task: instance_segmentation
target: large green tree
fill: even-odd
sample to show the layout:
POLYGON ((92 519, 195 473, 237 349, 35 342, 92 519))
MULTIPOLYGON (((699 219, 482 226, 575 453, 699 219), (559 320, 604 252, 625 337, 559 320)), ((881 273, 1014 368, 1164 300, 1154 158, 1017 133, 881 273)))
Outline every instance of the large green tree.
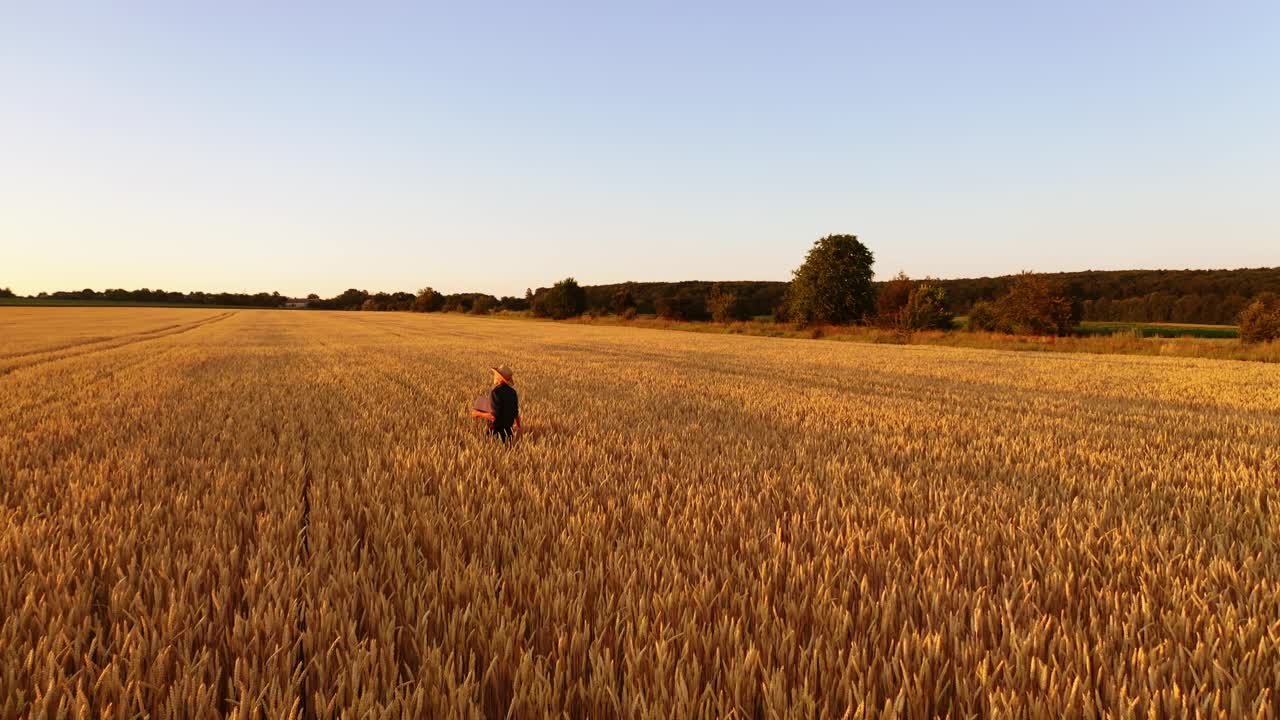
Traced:
POLYGON ((557 319, 564 319, 581 315, 587 310, 587 293, 578 283, 571 277, 558 282, 551 288, 535 295, 532 306, 533 311, 536 316, 557 319))
POLYGON ((876 292, 873 282, 873 253, 853 235, 830 235, 819 239, 809 251, 803 264, 794 272, 787 299, 791 320, 801 324, 847 324, 860 321, 874 313, 876 302, 876 292))

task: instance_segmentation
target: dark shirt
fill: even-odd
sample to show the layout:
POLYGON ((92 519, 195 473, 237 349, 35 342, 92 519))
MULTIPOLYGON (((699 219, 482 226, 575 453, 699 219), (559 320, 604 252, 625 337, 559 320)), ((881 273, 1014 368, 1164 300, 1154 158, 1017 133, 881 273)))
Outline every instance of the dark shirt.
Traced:
POLYGON ((514 423, 519 414, 517 393, 511 385, 504 383, 494 388, 490 393, 491 411, 495 418, 491 425, 491 432, 503 434, 509 434, 514 423))

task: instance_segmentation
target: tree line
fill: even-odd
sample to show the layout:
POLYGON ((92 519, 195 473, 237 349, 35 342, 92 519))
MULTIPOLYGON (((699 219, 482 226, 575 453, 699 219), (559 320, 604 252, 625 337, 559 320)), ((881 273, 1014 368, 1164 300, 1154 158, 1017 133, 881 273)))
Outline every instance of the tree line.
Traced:
MULTIPOLYGON (((1047 274, 1048 278, 1066 287, 1072 296, 1080 300, 1083 320, 1142 322, 1162 322, 1208 324, 1232 324, 1252 299, 1266 292, 1280 293, 1280 267, 1225 270, 1155 270, 1087 271, 1047 274)), ((949 292, 956 312, 966 314, 976 302, 992 300, 1008 291, 1013 276, 939 281, 949 292)))
POLYGON ((530 305, 535 315, 556 318, 609 313, 627 317, 646 310, 666 319, 728 322, 765 314, 799 325, 870 323, 902 332, 954 329, 957 310, 968 315, 967 329, 1011 334, 1068 335, 1085 319, 1166 322, 1241 323, 1241 337, 1247 342, 1280 338, 1280 301, 1270 288, 1280 289, 1280 268, 1226 271, 1131 271, 1040 274, 1025 272, 1011 276, 960 280, 912 279, 902 273, 887 282, 873 282, 874 254, 854 235, 832 235, 817 240, 789 283, 631 283, 583 288, 572 277, 533 292, 530 305), (1171 289, 1180 287, 1188 292, 1176 297, 1171 289), (1120 319, 1111 314, 1117 309, 1127 309, 1120 319))
MULTIPOLYGON (((1233 324, 1254 298, 1265 292, 1280 293, 1280 267, 1230 270, 1172 270, 1092 271, 1042 274, 1049 281, 1064 287, 1067 294, 1079 302, 1081 320, 1160 323, 1233 324)), ((689 320, 711 320, 710 295, 716 283, 703 281, 678 282, 641 282, 586 286, 590 311, 609 312, 615 296, 623 290, 629 292, 640 314, 660 314, 660 304, 689 320)), ((1007 294, 1019 275, 992 277, 930 280, 947 292, 949 310, 958 315, 968 315, 976 303, 993 301, 1007 294)), ((743 312, 752 317, 773 316, 783 300, 789 283, 776 281, 740 281, 717 284, 735 294, 743 305, 743 312)), ((880 287, 894 280, 875 283, 880 287)))
POLYGON ((482 293, 466 293, 444 294, 426 286, 415 294, 407 292, 372 292, 351 288, 332 298, 325 299, 315 298, 309 300, 307 307, 311 309, 365 311, 454 312, 485 314, 496 311, 524 311, 530 308, 530 299, 515 297, 498 297, 482 293))
MULTIPOLYGON (((728 322, 764 318, 804 325, 863 323, 904 331, 953 328, 956 315, 968 316, 968 329, 1020 334, 1070 334, 1081 320, 1218 324, 1242 323, 1242 338, 1270 337, 1273 316, 1280 313, 1280 268, 1221 270, 1092 271, 955 279, 912 279, 903 274, 875 283, 873 252, 853 235, 831 235, 817 240, 790 281, 732 281, 632 282, 582 287, 572 276, 549 287, 527 289, 523 297, 470 293, 445 294, 426 286, 417 292, 371 292, 351 288, 329 299, 308 295, 307 308, 336 310, 487 313, 498 311, 530 311, 534 316, 562 319, 584 315, 652 315, 671 320, 728 322)), ((289 299, 276 293, 185 293, 146 289, 61 291, 37 296, 66 300, 91 300, 270 307, 283 307, 289 299)), ((4 287, 0 298, 14 296, 4 287)))
MULTIPOLYGON (((570 276, 550 287, 527 291, 524 299, 471 295, 444 296, 427 287, 412 297, 408 293, 371 295, 352 289, 334 299, 313 305, 334 309, 488 312, 495 309, 529 309, 536 316, 562 320, 583 315, 613 314, 626 318, 645 311, 670 320, 744 321, 762 314, 801 326, 867 323, 905 332, 953 329, 955 324, 946 288, 937 280, 916 281, 902 274, 885 283, 874 283, 874 254, 854 235, 831 235, 816 241, 790 283, 715 282, 633 283, 585 288, 570 276)), ((1059 285, 1029 272, 1015 279, 1008 293, 995 300, 978 305, 980 318, 974 329, 1014 333, 1069 334, 1080 318, 1080 304, 1064 295, 1059 285)))
MULTIPOLYGON (((289 299, 276 292, 240 293, 210 293, 198 291, 191 292, 169 291, 145 288, 133 290, 115 288, 98 291, 87 289, 70 291, 41 292, 32 297, 38 299, 66 300, 195 305, 218 305, 271 308, 283 306, 289 299)), ((0 298, 12 298, 17 297, 9 288, 1 288, 0 298)))

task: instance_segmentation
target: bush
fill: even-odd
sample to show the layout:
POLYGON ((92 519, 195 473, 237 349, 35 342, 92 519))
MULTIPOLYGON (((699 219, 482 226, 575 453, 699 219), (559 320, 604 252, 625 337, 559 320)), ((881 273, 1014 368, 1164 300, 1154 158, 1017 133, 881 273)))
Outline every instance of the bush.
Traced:
POLYGON ((918 330, 952 330, 954 317, 947 309, 947 294, 942 286, 932 281, 919 282, 913 281, 903 273, 899 273, 895 278, 881 287, 877 302, 877 322, 880 326, 892 329, 900 333, 908 333, 918 330))
POLYGON ((1072 332, 1079 319, 1079 305, 1066 295, 1062 288, 1043 277, 1025 271, 1016 277, 1006 295, 991 303, 983 302, 975 303, 970 312, 969 329, 1001 332, 1009 334, 1066 336, 1072 332))
POLYGON ((993 303, 986 301, 980 301, 973 304, 969 313, 967 325, 967 329, 971 331, 984 331, 993 332, 997 330, 998 321, 995 307, 993 303))
POLYGON ((773 308, 772 318, 775 323, 785 323, 791 321, 791 312, 790 308, 785 299, 773 308))
POLYGON ((1013 282, 1007 294, 996 303, 1001 330, 1015 334, 1046 335, 1066 336, 1074 329, 1077 319, 1075 306, 1062 289, 1043 277, 1027 272, 1019 275, 1013 282))
POLYGON ((532 309, 535 316, 556 319, 565 319, 582 315, 588 307, 586 291, 573 278, 569 277, 557 283, 551 288, 535 295, 532 305, 532 309))
POLYGON ((953 326, 954 316, 946 309, 947 301, 945 289, 938 285, 925 282, 917 285, 910 294, 906 303, 898 313, 898 327, 903 331, 926 330, 950 330, 953 326))
POLYGON ((486 296, 481 296, 474 300, 470 310, 471 314, 480 315, 488 314, 496 307, 497 302, 494 298, 486 296))
POLYGON ((874 312, 876 300, 872 266, 874 261, 873 253, 853 235, 831 235, 819 239, 809 251, 803 264, 794 273, 787 297, 792 319, 799 324, 846 324, 863 320, 874 312))
POLYGON ((1280 339, 1280 297, 1270 293, 1264 293, 1254 300, 1239 316, 1240 334, 1242 342, 1249 344, 1267 342, 1280 339))
POLYGON ((706 304, 714 322, 723 323, 747 319, 746 309, 736 293, 727 290, 718 283, 712 286, 706 304))
POLYGON ((620 316, 625 320, 633 320, 637 315, 637 311, 636 307, 632 306, 624 309, 620 316))
POLYGON ((893 327, 898 325, 902 308, 906 306, 917 284, 913 281, 902 271, 896 276, 883 284, 878 291, 876 309, 877 323, 884 327, 893 327))

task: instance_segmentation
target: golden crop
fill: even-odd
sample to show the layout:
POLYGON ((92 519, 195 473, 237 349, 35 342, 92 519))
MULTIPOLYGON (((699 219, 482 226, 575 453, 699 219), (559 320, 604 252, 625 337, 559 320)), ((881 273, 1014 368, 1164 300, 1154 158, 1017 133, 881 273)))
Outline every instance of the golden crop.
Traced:
POLYGON ((407 314, 58 308, 0 312, 0 718, 41 717, 491 717, 1092 717, 1275 716, 1280 674, 1280 366, 1233 362, 864 345, 407 314), (466 410, 497 360, 514 366, 528 435, 509 449, 482 438, 466 410))

